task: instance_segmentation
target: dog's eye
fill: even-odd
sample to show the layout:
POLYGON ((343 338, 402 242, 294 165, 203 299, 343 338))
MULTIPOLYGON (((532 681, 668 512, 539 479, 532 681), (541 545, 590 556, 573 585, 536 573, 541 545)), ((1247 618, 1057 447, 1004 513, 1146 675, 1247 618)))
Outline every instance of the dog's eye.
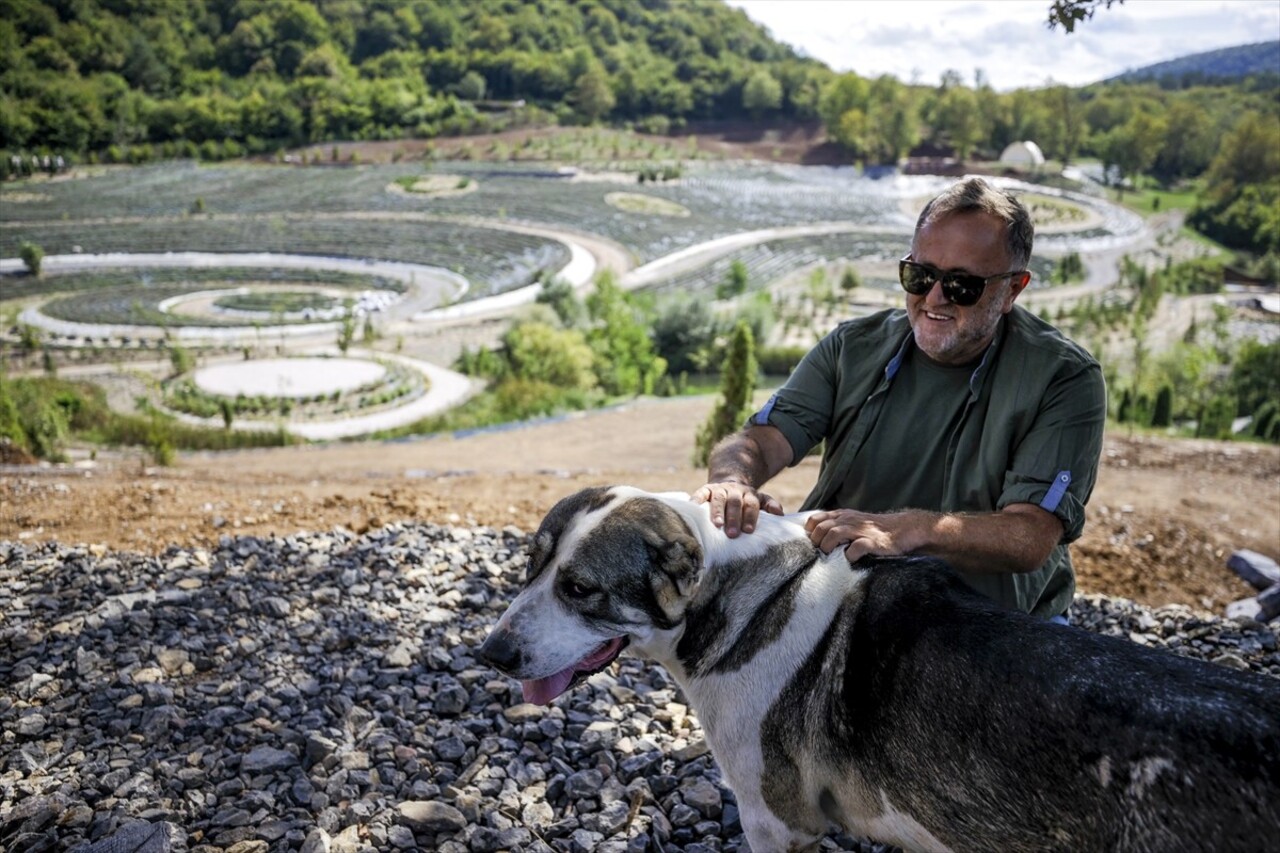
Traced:
POLYGON ((568 597, 577 598, 584 598, 592 594, 595 590, 576 581, 572 580, 565 580, 562 585, 562 589, 568 597))

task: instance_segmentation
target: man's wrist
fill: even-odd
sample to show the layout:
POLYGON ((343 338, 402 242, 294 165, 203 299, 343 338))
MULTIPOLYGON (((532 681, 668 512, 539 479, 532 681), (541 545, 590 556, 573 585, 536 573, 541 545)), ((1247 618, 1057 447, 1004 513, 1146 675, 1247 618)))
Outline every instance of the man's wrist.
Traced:
POLYGON ((708 475, 708 483, 726 484, 730 483, 745 486, 749 488, 755 488, 749 477, 740 473, 731 473, 713 472, 708 475))

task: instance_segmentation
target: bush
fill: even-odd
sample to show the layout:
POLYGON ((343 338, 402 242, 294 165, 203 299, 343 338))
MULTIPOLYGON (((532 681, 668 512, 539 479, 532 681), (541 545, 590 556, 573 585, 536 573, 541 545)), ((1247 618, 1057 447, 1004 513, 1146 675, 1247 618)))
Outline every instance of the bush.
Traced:
POLYGON ((760 349, 757 358, 760 370, 763 374, 771 376, 789 376, 807 353, 806 348, 799 346, 789 347, 769 347, 760 349))
POLYGON ((1251 433, 1254 437, 1265 439, 1273 432, 1273 428, 1280 418, 1280 408, 1276 401, 1267 401, 1260 406, 1253 416, 1251 433))
POLYGON ((593 352, 580 331, 572 329, 557 329, 540 322, 525 322, 513 326, 504 336, 503 341, 512 374, 516 378, 542 382, 565 389, 586 391, 595 387, 597 383, 593 368, 593 352))
POLYGON ((20 257, 32 277, 40 277, 42 270, 42 263, 44 255, 43 249, 39 246, 28 241, 24 241, 20 244, 19 253, 20 257))

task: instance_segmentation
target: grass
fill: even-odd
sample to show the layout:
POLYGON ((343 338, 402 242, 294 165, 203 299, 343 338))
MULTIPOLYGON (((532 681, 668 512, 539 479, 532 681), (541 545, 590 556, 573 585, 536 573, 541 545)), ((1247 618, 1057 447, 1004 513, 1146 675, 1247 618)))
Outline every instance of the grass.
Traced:
POLYGON ((1144 179, 1138 187, 1125 190, 1122 194, 1114 189, 1108 190, 1108 200, 1118 203, 1146 218, 1172 210, 1191 211, 1199 201, 1199 186, 1193 183, 1187 184, 1169 190, 1163 189, 1149 179, 1144 179))

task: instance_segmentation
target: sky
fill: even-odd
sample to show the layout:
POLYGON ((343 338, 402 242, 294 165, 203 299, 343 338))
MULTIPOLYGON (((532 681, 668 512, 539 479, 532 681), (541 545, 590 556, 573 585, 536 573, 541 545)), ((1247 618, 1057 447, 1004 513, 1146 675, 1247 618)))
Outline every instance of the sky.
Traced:
POLYGON ((1043 86, 1051 82, 1079 86, 1161 61, 1218 48, 1280 39, 1280 0, 1133 0, 1098 9, 1093 18, 1078 25, 1072 34, 1046 27, 1051 0, 726 0, 769 29, 774 37, 839 71, 852 71, 869 78, 888 73, 907 83, 937 84, 943 71, 953 68, 972 86, 978 68, 997 91, 1043 86))

